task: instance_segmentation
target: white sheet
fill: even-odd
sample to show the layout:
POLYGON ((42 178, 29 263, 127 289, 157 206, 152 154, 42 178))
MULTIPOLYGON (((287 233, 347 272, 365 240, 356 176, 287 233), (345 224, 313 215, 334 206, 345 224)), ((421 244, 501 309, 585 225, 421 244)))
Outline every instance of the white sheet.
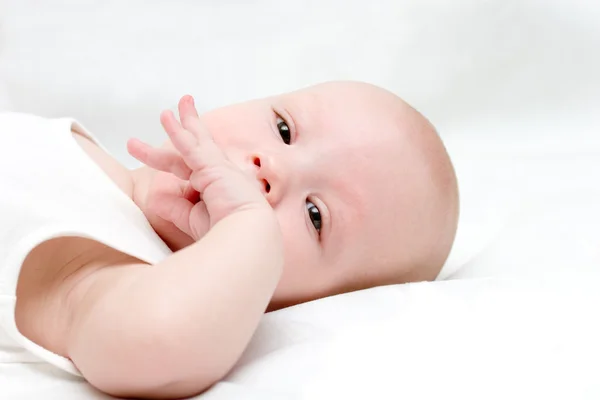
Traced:
MULTIPOLYGON (((600 369, 597 318, 600 251, 600 79, 600 5, 590 1, 527 0, 381 1, 367 4, 362 1, 323 0, 298 3, 256 0, 250 2, 138 1, 0 0, 0 107, 52 116, 74 116, 86 124, 128 165, 136 165, 125 155, 124 142, 133 132, 157 144, 163 139, 156 117, 163 107, 172 107, 180 94, 191 92, 205 109, 234 101, 269 94, 328 79, 362 79, 388 87, 412 102, 436 123, 455 161, 463 196, 458 241, 440 278, 460 280, 375 289, 319 301, 268 315, 236 370, 203 398, 209 399, 250 398, 541 398, 600 399, 596 374, 600 369)), ((42 365, 0 365, 0 399, 83 399, 105 398, 84 384, 42 365)))
MULTIPOLYGON (((596 282, 583 284, 580 279, 564 279, 559 282, 518 282, 495 279, 457 280, 380 288, 321 300, 267 315, 237 368, 224 380, 204 395, 202 399, 276 399, 389 398, 431 399, 436 398, 485 399, 596 399, 600 393, 600 382, 597 377, 600 366, 600 325, 596 322, 599 299, 596 282)), ((0 366, 0 385, 5 399, 108 399, 86 385, 45 366, 17 366, 0 366)))

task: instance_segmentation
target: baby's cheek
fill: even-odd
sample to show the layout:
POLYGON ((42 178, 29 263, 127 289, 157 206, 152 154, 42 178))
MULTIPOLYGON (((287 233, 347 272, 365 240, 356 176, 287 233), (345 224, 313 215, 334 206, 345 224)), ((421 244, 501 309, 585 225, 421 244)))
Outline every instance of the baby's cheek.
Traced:
POLYGON ((308 261, 308 257, 306 245, 306 240, 303 236, 302 227, 290 215, 286 215, 278 210, 276 210, 282 234, 284 250, 284 269, 282 277, 280 281, 280 286, 290 290, 298 290, 302 280, 304 267, 308 261))
POLYGON ((282 234, 284 250, 284 266, 285 270, 295 269, 294 267, 300 262, 302 261, 303 255, 303 239, 298 231, 298 227, 291 223, 289 219, 281 218, 280 217, 279 222, 282 234))

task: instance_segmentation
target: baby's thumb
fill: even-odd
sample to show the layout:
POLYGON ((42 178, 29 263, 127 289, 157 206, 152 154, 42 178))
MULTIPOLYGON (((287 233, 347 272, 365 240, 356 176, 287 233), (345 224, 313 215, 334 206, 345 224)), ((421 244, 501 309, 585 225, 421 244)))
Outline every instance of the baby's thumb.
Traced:
POLYGON ((187 199, 173 195, 165 194, 156 197, 150 206, 153 212, 159 217, 174 224, 177 228, 189 236, 192 236, 192 230, 190 226, 190 215, 194 205, 187 199))

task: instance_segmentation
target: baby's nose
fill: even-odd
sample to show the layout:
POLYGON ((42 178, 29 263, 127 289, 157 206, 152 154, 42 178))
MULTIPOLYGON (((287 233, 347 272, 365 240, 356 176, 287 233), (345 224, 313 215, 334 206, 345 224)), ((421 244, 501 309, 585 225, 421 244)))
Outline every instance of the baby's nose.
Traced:
POLYGON ((286 162, 280 157, 272 155, 256 154, 251 156, 251 163, 256 172, 256 180, 261 185, 261 189, 267 198, 272 207, 282 200, 287 190, 289 176, 286 172, 286 162))
POLYGON ((262 164, 260 156, 253 156, 251 157, 253 167, 247 171, 249 175, 252 179, 255 179, 261 190, 265 195, 269 194, 271 190, 271 185, 268 180, 266 176, 261 172, 262 164))

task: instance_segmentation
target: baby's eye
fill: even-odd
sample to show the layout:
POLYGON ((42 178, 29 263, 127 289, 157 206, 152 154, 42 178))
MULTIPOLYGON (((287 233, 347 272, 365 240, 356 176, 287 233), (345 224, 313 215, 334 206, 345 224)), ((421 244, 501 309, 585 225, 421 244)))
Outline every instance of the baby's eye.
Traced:
POLYGON ((280 135, 282 139, 285 144, 289 145, 291 141, 291 138, 290 129, 288 125, 282 118, 278 116, 277 119, 277 127, 280 135))
POLYGON ((321 214, 319 210, 316 205, 311 202, 307 200, 306 204, 309 217, 313 225, 318 233, 320 234, 322 222, 321 214))

